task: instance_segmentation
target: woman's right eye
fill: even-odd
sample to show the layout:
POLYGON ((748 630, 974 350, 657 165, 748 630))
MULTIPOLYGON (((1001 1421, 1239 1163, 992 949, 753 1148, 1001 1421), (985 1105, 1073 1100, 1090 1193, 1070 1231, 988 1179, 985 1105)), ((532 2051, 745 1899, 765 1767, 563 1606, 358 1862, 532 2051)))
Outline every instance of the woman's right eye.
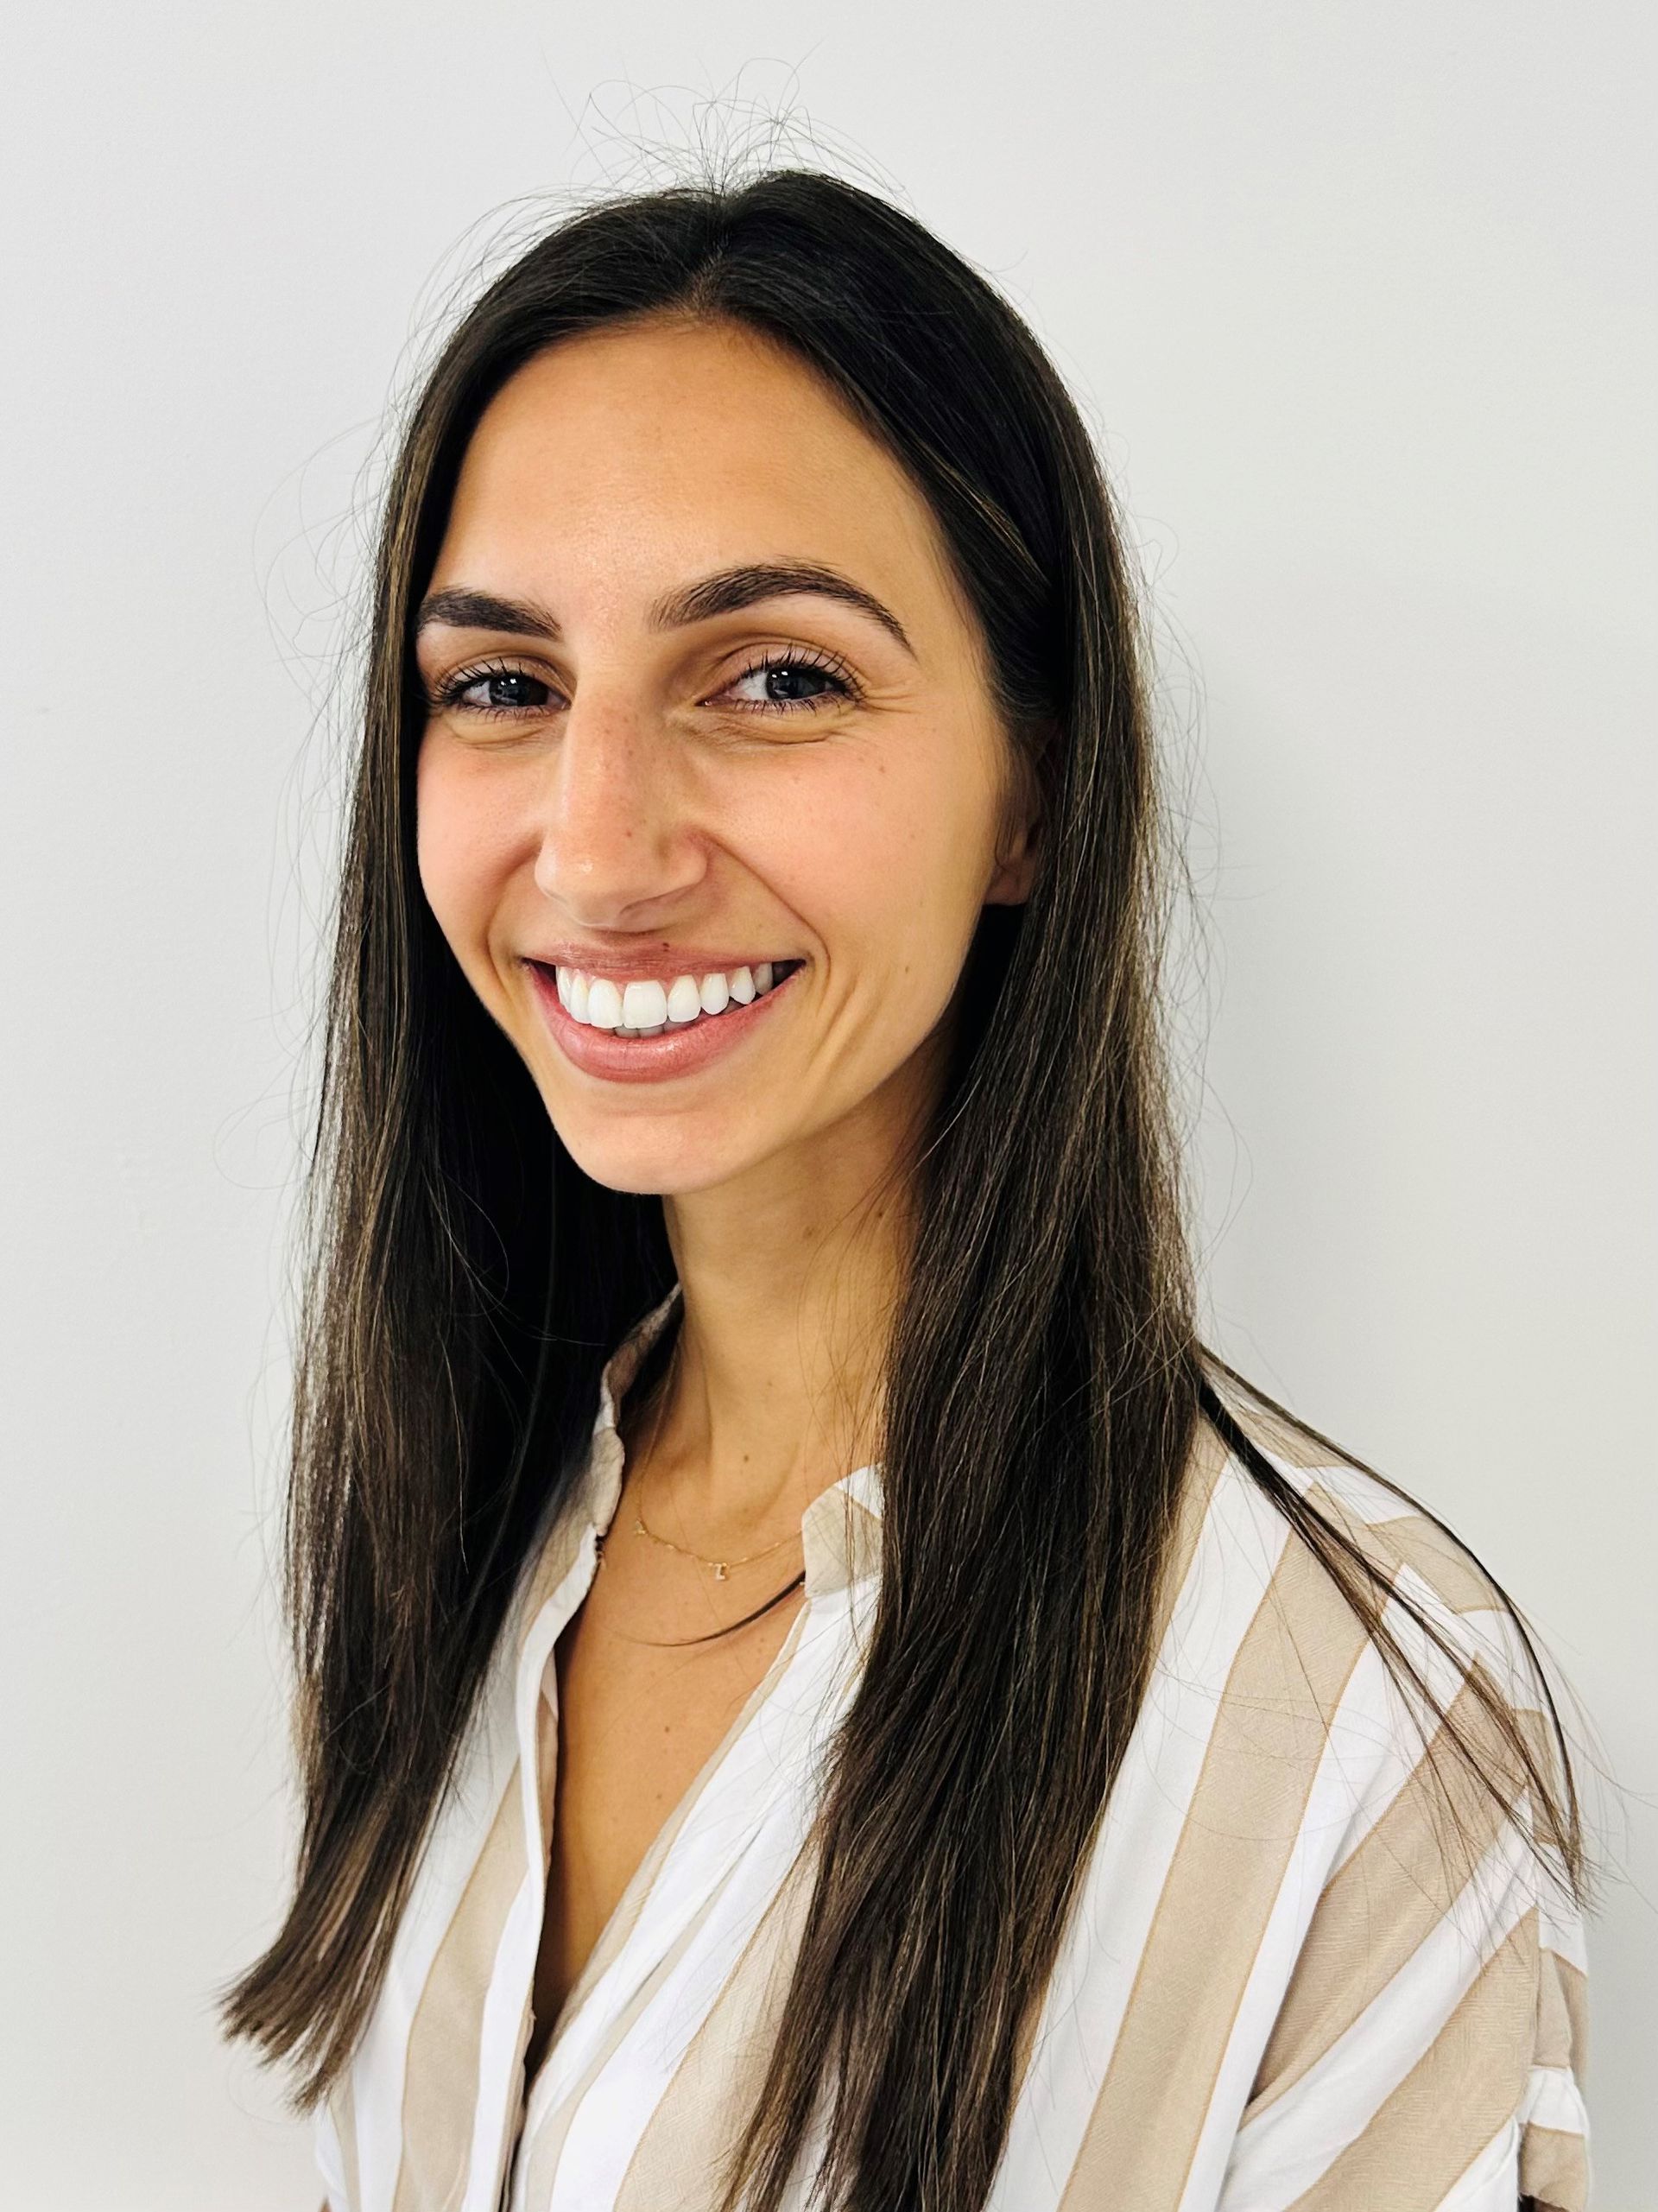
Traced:
POLYGON ((553 700, 551 686, 522 670, 503 667, 459 670, 440 687, 433 703, 437 709, 456 709, 484 715, 516 716, 543 713, 553 700))

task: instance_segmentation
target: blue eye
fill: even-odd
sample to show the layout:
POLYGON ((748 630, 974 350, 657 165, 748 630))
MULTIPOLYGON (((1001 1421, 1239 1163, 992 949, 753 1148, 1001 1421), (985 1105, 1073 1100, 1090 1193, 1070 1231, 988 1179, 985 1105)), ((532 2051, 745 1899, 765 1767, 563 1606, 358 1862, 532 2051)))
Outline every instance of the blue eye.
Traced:
POLYGON ((458 671, 440 689, 433 703, 437 708, 459 708, 485 714, 509 714, 542 712, 551 701, 550 686, 523 671, 505 667, 458 671))
POLYGON ((848 676, 832 664, 798 652, 781 652, 767 655, 737 677, 726 690, 734 694, 744 686, 756 687, 739 702, 750 711, 785 713, 812 709, 829 699, 851 699, 856 692, 848 676))

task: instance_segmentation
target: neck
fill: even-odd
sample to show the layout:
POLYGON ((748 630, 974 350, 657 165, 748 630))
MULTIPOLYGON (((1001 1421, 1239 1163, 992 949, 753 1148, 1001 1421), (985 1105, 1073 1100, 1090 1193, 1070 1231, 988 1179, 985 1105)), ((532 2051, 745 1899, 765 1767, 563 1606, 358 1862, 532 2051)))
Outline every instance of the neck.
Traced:
POLYGON ((908 1254, 907 1188, 890 1173, 890 1156, 860 1158, 843 1144, 833 1163, 777 1163, 772 1172, 731 1187, 665 1199, 665 1221, 682 1290, 679 1336, 663 1391, 640 1422, 649 1443, 648 1497, 672 1500, 674 1515, 700 1552, 739 1549, 794 1530, 810 1501, 851 1471, 876 1458, 880 1398, 895 1304, 908 1254))

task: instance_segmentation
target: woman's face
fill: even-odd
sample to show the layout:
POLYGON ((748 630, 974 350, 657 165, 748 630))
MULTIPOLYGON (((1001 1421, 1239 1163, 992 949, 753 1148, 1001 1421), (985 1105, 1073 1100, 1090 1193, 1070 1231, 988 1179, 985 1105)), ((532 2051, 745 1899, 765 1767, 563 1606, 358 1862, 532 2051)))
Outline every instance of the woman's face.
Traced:
POLYGON ((470 443, 418 628, 418 663, 429 706, 417 773, 419 866, 426 897, 467 979, 530 1070, 560 1136, 585 1171, 611 1188, 673 1195, 713 1188, 780 1159, 811 1177, 825 1173, 824 1144, 854 1139, 874 1155, 927 1105, 952 998, 983 904, 1028 895, 1029 837, 996 848, 1009 761, 975 622, 951 576, 927 504, 823 382, 788 352, 739 327, 661 320, 562 340, 516 374, 486 410, 470 443))

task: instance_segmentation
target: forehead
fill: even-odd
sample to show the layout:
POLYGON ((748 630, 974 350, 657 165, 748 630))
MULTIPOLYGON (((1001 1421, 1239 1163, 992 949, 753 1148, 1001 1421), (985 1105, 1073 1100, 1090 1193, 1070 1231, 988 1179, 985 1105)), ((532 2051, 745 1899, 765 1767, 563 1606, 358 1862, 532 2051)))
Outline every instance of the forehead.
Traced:
POLYGON ((825 378, 782 345, 734 324, 658 319, 561 339, 516 372, 484 412, 465 453, 440 560, 440 581, 458 574, 474 584, 533 581, 563 597, 589 583, 653 594, 693 574, 764 558, 817 559, 844 570, 881 595, 904 598, 914 617, 959 622, 965 612, 934 519, 921 491, 825 378))

